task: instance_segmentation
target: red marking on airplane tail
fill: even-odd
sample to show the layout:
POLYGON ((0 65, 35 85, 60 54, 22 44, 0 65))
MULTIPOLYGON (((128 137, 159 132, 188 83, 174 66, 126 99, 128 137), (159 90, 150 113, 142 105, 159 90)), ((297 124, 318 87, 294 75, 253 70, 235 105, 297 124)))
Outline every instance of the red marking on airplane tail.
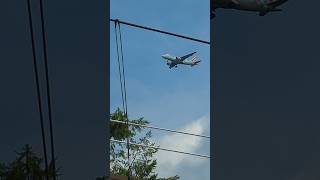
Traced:
POLYGON ((197 58, 196 60, 196 56, 195 55, 192 59, 192 62, 196 62, 197 58))

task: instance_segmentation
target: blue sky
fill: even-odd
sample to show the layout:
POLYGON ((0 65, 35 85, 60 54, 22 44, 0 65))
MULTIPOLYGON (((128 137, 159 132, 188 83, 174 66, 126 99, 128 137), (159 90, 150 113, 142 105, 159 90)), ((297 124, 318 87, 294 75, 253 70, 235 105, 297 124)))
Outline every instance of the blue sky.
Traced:
MULTIPOLYGON (((127 94, 128 108, 129 118, 145 117, 152 125, 173 129, 187 130, 198 133, 209 134, 210 100, 210 49, 209 45, 130 27, 123 25, 121 26, 123 42, 124 57, 126 72, 127 94), (195 67, 183 66, 179 66, 175 69, 169 69, 161 55, 168 53, 174 55, 181 56, 193 51, 198 51, 196 55, 201 61, 200 65, 195 67)), ((111 0, 111 18, 117 18, 121 20, 156 28, 204 40, 209 41, 210 37, 209 0, 205 1, 178 0, 174 1, 165 0, 157 1, 151 1, 143 0, 139 1, 119 0, 111 0)), ((195 179, 209 179, 209 161, 186 156, 162 152, 158 154, 159 162, 158 174, 166 176, 166 172, 180 175, 182 179, 188 180, 195 179), (170 167, 171 171, 165 170, 165 166, 170 167), (172 156, 171 161, 164 158, 172 156)), ((180 136, 153 131, 155 141, 166 148, 205 154, 209 154, 209 141, 184 136, 180 136), (172 145, 171 140, 177 142, 172 145)), ((121 107, 121 99, 119 78, 117 67, 114 27, 113 22, 110 27, 110 79, 111 111, 118 107, 121 107)))

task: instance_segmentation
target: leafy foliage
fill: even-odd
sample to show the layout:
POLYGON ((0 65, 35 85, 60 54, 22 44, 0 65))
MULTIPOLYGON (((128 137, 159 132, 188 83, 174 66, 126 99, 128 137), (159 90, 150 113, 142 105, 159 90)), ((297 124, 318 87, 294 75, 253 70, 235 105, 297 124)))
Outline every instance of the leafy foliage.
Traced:
MULTIPOLYGON (((16 152, 17 156, 16 159, 9 163, 8 164, 0 163, 0 179, 7 180, 27 179, 38 180, 44 180, 46 177, 45 168, 42 167, 42 162, 43 162, 42 158, 37 157, 35 153, 33 151, 31 146, 27 144, 23 147, 21 152, 16 152)), ((48 174, 51 179, 54 175, 59 176, 58 173, 57 175, 58 170, 53 171, 52 165, 51 161, 50 164, 48 168, 48 174)))
MULTIPOLYGON (((146 147, 146 146, 150 146, 157 147, 154 142, 151 141, 152 134, 151 131, 147 131, 144 135, 141 135, 144 129, 143 127, 136 125, 130 125, 128 128, 128 124, 112 122, 110 123, 111 135, 111 139, 122 141, 129 139, 130 143, 141 144, 145 146, 130 145, 130 163, 128 160, 127 145, 122 143, 112 142, 110 146, 110 151, 111 173, 115 175, 129 175, 129 167, 132 176, 138 179, 151 180, 176 180, 180 178, 177 175, 173 177, 159 179, 157 178, 158 174, 154 172, 157 165, 157 160, 152 156, 159 150, 155 149, 146 147)), ((124 113, 118 108, 115 112, 110 115, 112 120, 116 120, 120 121, 127 122, 127 119, 124 113)), ((146 125, 150 123, 142 118, 140 118, 136 120, 128 120, 128 122, 141 125, 146 125)))

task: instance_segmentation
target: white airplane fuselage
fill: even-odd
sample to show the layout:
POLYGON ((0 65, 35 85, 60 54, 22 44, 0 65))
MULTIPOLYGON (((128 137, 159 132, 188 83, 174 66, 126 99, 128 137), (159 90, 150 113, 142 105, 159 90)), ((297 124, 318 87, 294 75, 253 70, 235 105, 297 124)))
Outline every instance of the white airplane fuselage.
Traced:
POLYGON ((172 56, 168 54, 166 54, 161 56, 161 57, 167 61, 167 65, 171 68, 174 67, 178 67, 175 65, 181 64, 193 66, 198 64, 201 61, 196 60, 192 61, 183 59, 182 61, 181 57, 172 56))
POLYGON ((166 54, 168 55, 162 55, 162 59, 163 58, 166 60, 173 62, 177 64, 182 64, 186 63, 186 62, 179 60, 179 57, 173 56, 166 54))

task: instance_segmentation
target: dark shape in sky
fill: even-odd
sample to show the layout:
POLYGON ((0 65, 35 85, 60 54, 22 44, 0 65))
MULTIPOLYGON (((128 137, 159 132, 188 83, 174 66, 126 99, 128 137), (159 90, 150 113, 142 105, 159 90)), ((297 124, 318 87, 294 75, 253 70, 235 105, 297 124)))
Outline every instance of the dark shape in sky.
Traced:
POLYGON ((211 8, 210 6, 211 12, 210 11, 211 15, 210 14, 211 19, 215 17, 215 11, 217 8, 234 9, 245 11, 250 11, 259 12, 259 16, 263 16, 270 12, 278 11, 282 11, 283 10, 277 7, 279 6, 288 1, 289 0, 269 0, 265 1, 255 0, 257 1, 251 0, 213 0, 215 1, 211 1, 211 8))

